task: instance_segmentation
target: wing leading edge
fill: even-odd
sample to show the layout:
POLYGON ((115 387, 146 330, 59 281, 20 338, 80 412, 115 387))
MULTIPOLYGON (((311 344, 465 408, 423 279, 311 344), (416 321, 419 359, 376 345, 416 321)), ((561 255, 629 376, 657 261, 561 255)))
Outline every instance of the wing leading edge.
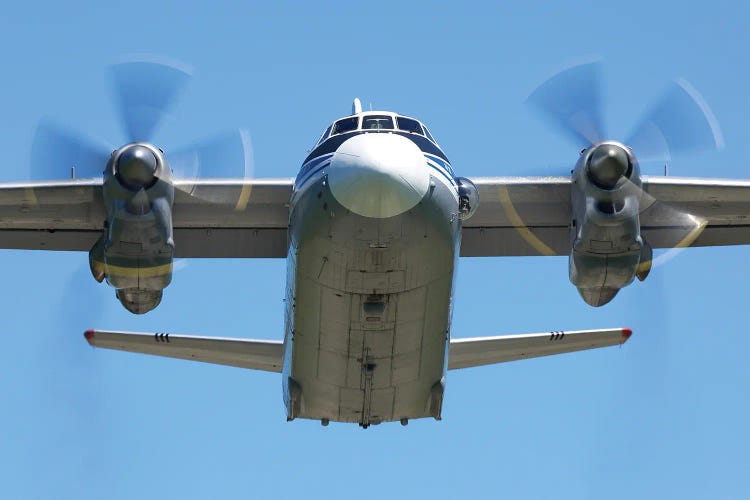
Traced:
MULTIPOLYGON (((174 214, 176 257, 267 257, 284 258, 287 253, 287 228, 293 179, 232 180, 176 181, 183 184, 176 192, 174 214), (193 197, 184 191, 197 193, 193 197)), ((570 241, 570 177, 489 177, 473 179, 479 190, 480 202, 477 212, 462 227, 461 256, 517 256, 568 255, 570 241)), ((105 216, 101 193, 101 179, 0 184, 0 248, 17 249, 88 251, 102 233, 105 216)), ((642 234, 654 249, 681 246, 686 232, 674 218, 675 209, 696 217, 704 223, 699 234, 688 242, 690 246, 750 245, 750 181, 646 176, 643 180, 643 189, 654 202, 642 207, 641 222, 642 234)))
MULTIPOLYGON (((287 230, 293 179, 238 179, 228 180, 176 181, 173 218, 176 258, 214 257, 219 258, 284 258, 287 253, 287 230)), ((106 217, 102 194, 102 179, 82 179, 60 181, 0 184, 0 248, 11 249, 79 251, 88 252, 102 233, 106 217)))
POLYGON ((620 345, 626 342, 633 332, 627 328, 617 328, 613 329, 587 330, 565 332, 561 331, 555 332, 475 338, 451 339, 449 349, 448 366, 449 370, 494 364, 523 359, 573 352, 596 348, 620 345))
POLYGON ((280 373, 282 369, 284 347, 281 341, 190 336, 161 333, 141 333, 89 330, 83 334, 91 346, 137 353, 147 354, 264 371, 280 373))
MULTIPOLYGON (((570 243, 571 201, 571 179, 567 177, 487 177, 471 179, 479 189, 480 202, 476 214, 464 223, 462 232, 461 255, 468 257, 491 256, 511 256, 568 255, 570 243)), ((643 236, 652 248, 670 248, 682 246, 718 246, 750 244, 750 181, 742 180, 643 176, 643 189, 650 201, 641 205, 640 223, 643 236), (674 217, 678 213, 690 214, 703 224, 687 245, 684 218, 674 217)))

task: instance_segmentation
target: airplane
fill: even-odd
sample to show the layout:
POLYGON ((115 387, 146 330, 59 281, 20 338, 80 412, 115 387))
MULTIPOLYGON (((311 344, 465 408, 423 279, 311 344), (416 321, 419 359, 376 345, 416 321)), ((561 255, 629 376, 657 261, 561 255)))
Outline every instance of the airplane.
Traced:
POLYGON ((648 115, 629 142, 610 141, 601 127, 600 62, 571 67, 547 80, 528 99, 582 146, 570 174, 521 177, 460 177, 424 122, 391 111, 364 111, 356 98, 350 114, 331 122, 308 154, 295 179, 257 179, 249 176, 248 139, 244 132, 200 144, 182 153, 166 154, 150 138, 188 80, 189 72, 176 65, 147 60, 125 62, 112 67, 113 82, 129 142, 111 151, 49 122, 41 123, 32 146, 31 174, 50 180, 0 184, 0 248, 88 252, 92 277, 113 287, 122 305, 133 314, 144 314, 158 306, 170 282, 175 258, 286 258, 287 268, 284 337, 277 341, 99 330, 84 332, 91 346, 281 373, 286 418, 369 425, 431 417, 441 420, 447 371, 623 344, 633 333, 625 327, 455 339, 451 334, 453 291, 459 257, 568 255, 570 279, 586 303, 597 308, 611 301, 620 289, 647 277, 655 260, 652 250, 704 246, 749 244, 750 183, 746 181, 641 175, 639 157, 667 152, 683 153, 722 145, 718 124, 700 95, 686 82, 678 81, 648 115))

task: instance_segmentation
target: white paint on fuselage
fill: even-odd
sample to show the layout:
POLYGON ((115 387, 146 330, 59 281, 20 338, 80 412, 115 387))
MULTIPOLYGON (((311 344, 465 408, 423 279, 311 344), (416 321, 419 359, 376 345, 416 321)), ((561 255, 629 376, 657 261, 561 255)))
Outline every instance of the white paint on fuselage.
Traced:
POLYGON ((403 418, 440 417, 454 267, 460 235, 455 186, 443 180, 444 175, 429 166, 419 148, 406 138, 382 132, 358 135, 344 142, 333 156, 357 158, 348 162, 335 161, 295 189, 290 224, 284 372, 284 394, 289 417, 371 424, 403 418), (368 311, 370 301, 383 301, 381 318, 373 318, 368 311), (378 202, 380 196, 396 204, 395 208, 378 202), (399 176, 399 166, 411 171, 399 176))
POLYGON ((423 153, 412 141, 399 135, 388 133, 365 133, 351 138, 342 144, 334 154, 327 172, 332 193, 339 203, 356 214, 373 218, 386 218, 395 216, 410 210, 423 199, 429 187, 430 177, 428 165, 423 153))

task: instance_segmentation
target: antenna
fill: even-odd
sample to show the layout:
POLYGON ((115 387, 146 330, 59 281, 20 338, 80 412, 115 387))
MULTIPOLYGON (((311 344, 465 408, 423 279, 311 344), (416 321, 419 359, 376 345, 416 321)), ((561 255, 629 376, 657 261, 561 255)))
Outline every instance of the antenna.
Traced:
POLYGON ((362 107, 361 102, 359 98, 355 98, 352 105, 352 114, 355 115, 362 113, 362 107))
POLYGON ((665 177, 668 176, 668 165, 665 161, 664 170, 664 175, 665 177))

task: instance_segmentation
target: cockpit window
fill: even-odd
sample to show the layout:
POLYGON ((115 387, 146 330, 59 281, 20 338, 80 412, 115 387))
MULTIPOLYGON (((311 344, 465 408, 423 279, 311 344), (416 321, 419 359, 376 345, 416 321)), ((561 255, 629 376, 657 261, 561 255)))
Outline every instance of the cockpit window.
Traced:
POLYGON ((339 134, 352 131, 357 129, 358 125, 358 117, 355 116, 339 120, 334 124, 332 134, 333 135, 339 134))
POLYGON ((398 128, 405 131, 422 135, 424 135, 422 128, 418 121, 412 119, 401 117, 397 117, 398 128))
POLYGON ((369 130, 394 129, 393 121, 392 117, 385 115, 371 115, 363 117, 362 130, 369 130))
POLYGON ((326 140, 331 130, 332 126, 332 125, 326 129, 322 135, 319 140, 316 144, 317 145, 321 143, 326 140))
POLYGON ((424 129, 425 134, 433 143, 437 144, 433 137, 429 131, 426 126, 423 126, 423 131, 424 129))

